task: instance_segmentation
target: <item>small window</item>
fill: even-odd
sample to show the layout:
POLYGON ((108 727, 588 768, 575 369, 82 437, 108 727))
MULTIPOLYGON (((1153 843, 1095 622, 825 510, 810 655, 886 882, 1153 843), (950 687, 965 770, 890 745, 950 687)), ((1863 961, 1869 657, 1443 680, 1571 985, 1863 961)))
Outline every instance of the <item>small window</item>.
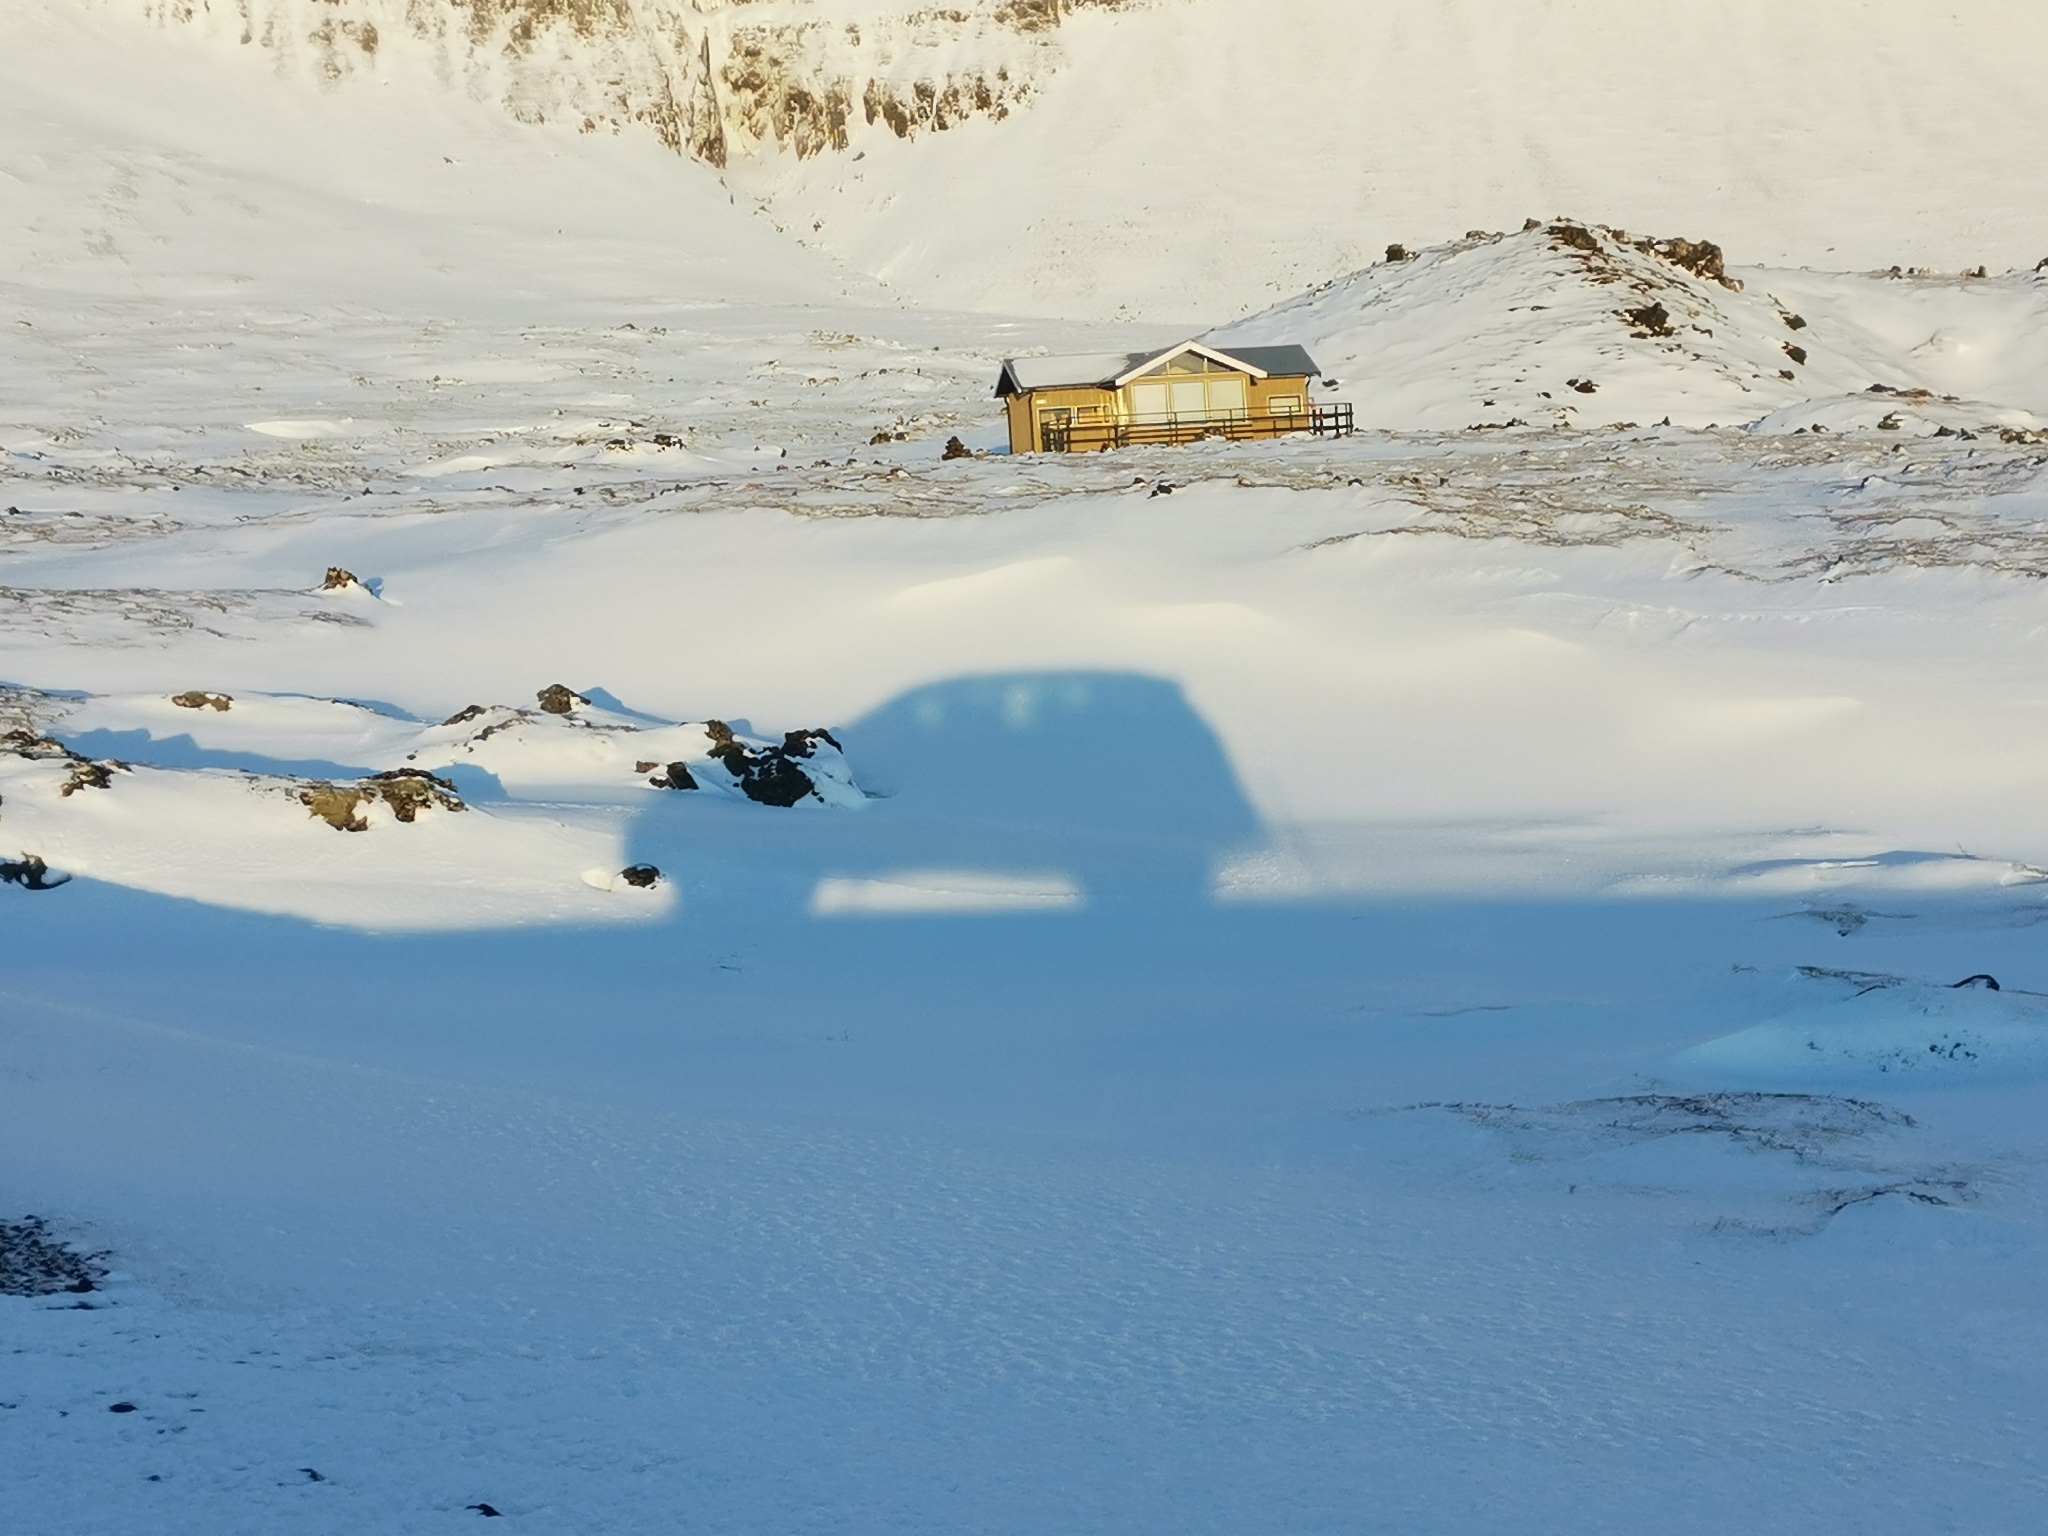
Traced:
POLYGON ((1269 403, 1270 412, 1275 415, 1290 415, 1299 414, 1303 408, 1303 398, 1298 395, 1272 396, 1269 403))

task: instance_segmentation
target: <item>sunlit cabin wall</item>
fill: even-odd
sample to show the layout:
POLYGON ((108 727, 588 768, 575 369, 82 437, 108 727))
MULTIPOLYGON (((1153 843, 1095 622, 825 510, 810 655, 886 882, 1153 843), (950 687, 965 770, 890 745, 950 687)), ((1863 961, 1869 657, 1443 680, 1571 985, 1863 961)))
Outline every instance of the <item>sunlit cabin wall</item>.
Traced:
MULTIPOLYGON (((1141 379, 1120 392, 1091 386, 1030 391, 1008 398, 1007 405, 1010 445, 1013 454, 1045 451, 1042 423, 1047 412, 1070 410, 1077 426, 1141 420, 1133 393, 1141 379)), ((1276 376, 1260 380, 1237 374, 1246 382, 1247 411, 1256 418, 1280 414, 1298 414, 1303 431, 1310 427, 1310 379, 1306 376, 1276 376), (1275 408, 1291 402, 1292 412, 1278 412, 1275 408)))

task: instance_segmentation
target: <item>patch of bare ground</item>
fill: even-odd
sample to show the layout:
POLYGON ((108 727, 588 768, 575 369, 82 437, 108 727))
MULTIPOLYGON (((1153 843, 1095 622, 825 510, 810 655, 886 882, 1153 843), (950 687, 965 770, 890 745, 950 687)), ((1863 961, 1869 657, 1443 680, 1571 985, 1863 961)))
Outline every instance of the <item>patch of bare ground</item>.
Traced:
POLYGON ((18 1220, 0 1220, 0 1295, 31 1297, 70 1293, 93 1293, 107 1274, 106 1251, 84 1251, 53 1235, 46 1219, 28 1215, 18 1220))

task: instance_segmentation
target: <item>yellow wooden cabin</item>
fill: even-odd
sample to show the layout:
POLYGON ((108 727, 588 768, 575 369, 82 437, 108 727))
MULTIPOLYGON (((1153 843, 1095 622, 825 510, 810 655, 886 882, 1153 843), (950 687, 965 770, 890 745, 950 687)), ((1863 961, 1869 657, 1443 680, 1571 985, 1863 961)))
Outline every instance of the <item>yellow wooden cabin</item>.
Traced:
POLYGON ((1239 441, 1298 432, 1346 436, 1353 427, 1349 405, 1312 402, 1309 391, 1320 370, 1300 346, 1220 348, 1191 340, 1157 352, 1010 359, 1005 361, 995 394, 1006 402, 1011 452, 1095 451, 1138 445, 1176 444, 1218 437, 1239 441))

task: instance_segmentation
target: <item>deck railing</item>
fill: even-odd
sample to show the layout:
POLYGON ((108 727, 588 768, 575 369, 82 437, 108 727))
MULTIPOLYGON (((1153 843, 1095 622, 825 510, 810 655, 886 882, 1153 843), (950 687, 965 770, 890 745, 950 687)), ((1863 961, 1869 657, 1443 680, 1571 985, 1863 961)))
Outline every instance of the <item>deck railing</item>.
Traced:
POLYGON ((1353 407, 1347 402, 1332 402, 1294 413, 1257 414, 1238 412, 1190 417, 1172 416, 1116 421, 1040 422, 1041 450, 1049 452, 1087 452, 1139 446, 1175 446, 1208 439, 1239 441, 1268 439, 1299 433, 1333 437, 1351 436, 1354 430, 1353 407))

